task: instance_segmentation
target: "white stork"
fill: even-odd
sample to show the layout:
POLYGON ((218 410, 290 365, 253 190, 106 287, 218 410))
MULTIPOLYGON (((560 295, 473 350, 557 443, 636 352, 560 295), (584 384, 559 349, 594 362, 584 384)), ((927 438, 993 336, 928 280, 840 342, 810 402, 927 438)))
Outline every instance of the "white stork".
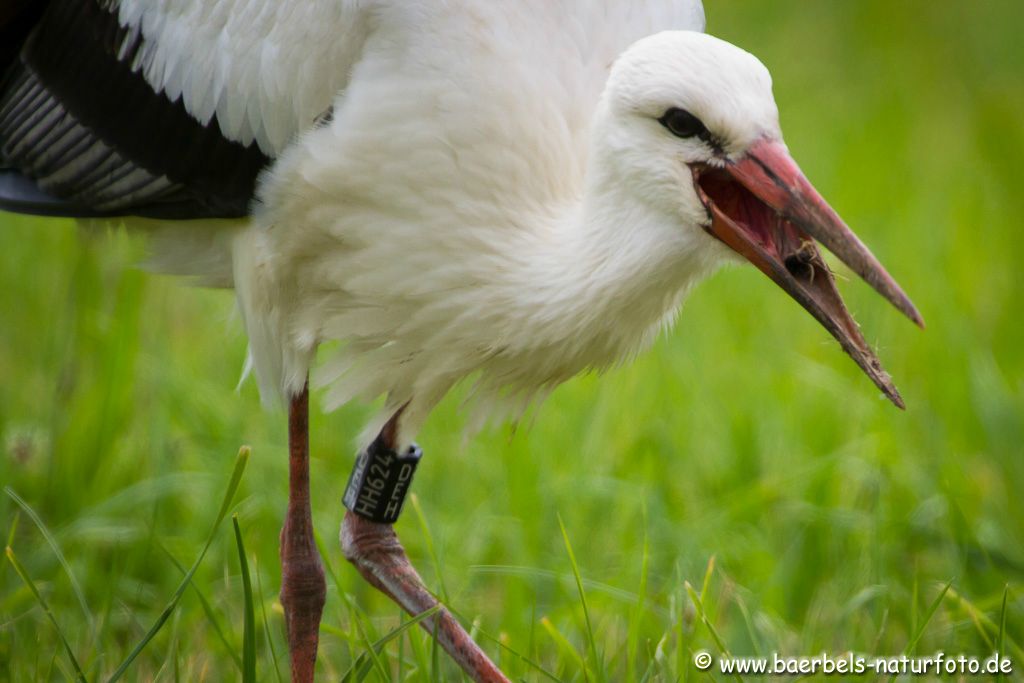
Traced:
MULTIPOLYGON (((527 404, 581 371, 608 366, 643 349, 673 319, 686 291, 723 262, 746 258, 807 309, 895 404, 902 400, 841 301, 816 239, 914 321, 922 320, 902 290, 806 180, 784 145, 767 69, 749 53, 705 34, 700 0, 635 0, 601 4, 585 0, 294 0, 16 0, 0 13, 0 162, 0 205, 8 210, 59 215, 202 221, 155 243, 163 264, 235 286, 249 335, 251 363, 265 397, 280 396, 290 405, 290 499, 282 536, 283 591, 294 681, 312 681, 325 585, 312 535, 308 492, 307 379, 318 344, 331 339, 342 343, 318 368, 329 406, 385 395, 387 404, 368 428, 341 532, 344 554, 370 582, 415 615, 437 604, 410 565, 388 519, 367 514, 357 498, 373 463, 413 463, 419 452, 411 441, 431 410, 456 382, 474 375, 477 417, 516 417, 527 404)), ((444 609, 423 624, 475 681, 507 680, 444 609)), ((399 504, 408 477, 387 489, 399 504)))

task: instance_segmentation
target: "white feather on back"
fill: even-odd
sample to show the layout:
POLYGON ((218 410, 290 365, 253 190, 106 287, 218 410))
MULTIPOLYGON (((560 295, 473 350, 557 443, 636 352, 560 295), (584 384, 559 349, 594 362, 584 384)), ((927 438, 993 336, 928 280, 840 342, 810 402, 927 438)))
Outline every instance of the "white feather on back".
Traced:
POLYGON ((158 92, 165 92, 172 101, 181 98, 187 111, 205 124, 215 114, 224 136, 247 145, 255 139, 264 153, 276 157, 297 134, 308 128, 346 84, 351 66, 359 56, 367 33, 365 4, 351 0, 137 0, 116 0, 120 24, 141 32, 144 42, 134 66, 158 92))

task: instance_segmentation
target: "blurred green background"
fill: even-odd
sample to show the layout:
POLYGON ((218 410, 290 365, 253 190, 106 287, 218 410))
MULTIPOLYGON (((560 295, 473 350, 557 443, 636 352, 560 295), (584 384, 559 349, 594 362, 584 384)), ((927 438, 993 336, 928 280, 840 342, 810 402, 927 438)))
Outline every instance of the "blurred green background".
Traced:
MULTIPOLYGON (((902 653, 920 636, 914 650, 987 656, 1002 642, 1020 676, 1024 663, 1024 284, 1021 276, 1024 142, 1024 4, 1017 2, 707 0, 708 31, 755 52, 772 71, 788 145, 810 178, 911 294, 929 325, 918 331, 855 277, 839 285, 907 401, 906 413, 889 406, 814 321, 751 267, 723 271, 693 293, 675 330, 636 363, 601 377, 582 377, 557 390, 530 424, 463 439, 458 394, 448 398, 419 437, 427 452, 414 487, 429 536, 411 505, 397 527, 429 586, 447 595, 453 608, 511 650, 480 637, 514 677, 540 681, 545 676, 511 652, 529 657, 560 680, 705 680, 690 662, 696 650, 720 651, 708 623, 733 654, 902 653), (560 515, 576 555, 590 613, 588 627, 558 520, 560 515), (687 580, 703 595, 706 624, 684 589, 687 580), (928 607, 952 581, 930 620, 928 607)), ((230 292, 197 289, 135 269, 145 246, 132 236, 82 233, 72 222, 0 215, 0 479, 38 513, 38 525, 7 495, 0 495, 0 529, 52 612, 91 681, 112 672, 160 614, 182 577, 201 549, 241 444, 251 444, 253 454, 235 501, 257 592, 258 678, 273 682, 287 671, 276 552, 287 487, 284 415, 262 411, 252 382, 235 391, 246 347, 230 292), (39 527, 65 555, 69 574, 39 527)), ((312 419, 314 518, 332 571, 321 639, 320 675, 336 681, 371 640, 398 626, 398 609, 362 583, 341 558, 336 541, 343 491, 366 406, 312 419)), ((174 615, 128 671, 128 680, 232 680, 240 678, 243 596, 235 539, 226 521, 174 615)), ((10 561, 0 566, 0 680, 62 680, 74 677, 56 631, 10 561)), ((433 664, 427 638, 414 630, 391 644, 381 659, 395 679, 448 680, 454 671, 445 660, 433 664)))

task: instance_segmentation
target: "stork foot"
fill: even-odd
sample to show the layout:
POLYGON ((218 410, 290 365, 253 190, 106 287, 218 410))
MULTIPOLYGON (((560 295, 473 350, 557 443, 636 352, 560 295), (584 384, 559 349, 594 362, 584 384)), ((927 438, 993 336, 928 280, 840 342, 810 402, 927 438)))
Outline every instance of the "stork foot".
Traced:
MULTIPOLYGON (((387 595, 411 615, 416 616, 440 604, 427 589, 409 560, 391 524, 372 522, 350 511, 346 511, 340 534, 340 541, 344 555, 368 582, 387 595)), ((477 683, 509 683, 508 679, 490 660, 448 610, 442 606, 433 616, 420 622, 421 626, 436 637, 439 643, 471 679, 477 683)))

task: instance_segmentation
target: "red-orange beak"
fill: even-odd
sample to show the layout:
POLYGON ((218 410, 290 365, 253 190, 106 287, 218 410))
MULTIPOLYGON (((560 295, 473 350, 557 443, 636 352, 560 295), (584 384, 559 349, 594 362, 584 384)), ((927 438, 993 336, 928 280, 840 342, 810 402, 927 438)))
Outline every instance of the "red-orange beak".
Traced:
POLYGON ((895 405, 905 407, 901 397, 846 308, 835 286, 834 279, 814 241, 818 240, 915 323, 923 327, 923 319, 907 296, 871 253, 811 185, 781 142, 762 140, 753 145, 743 157, 722 167, 701 166, 692 168, 698 194, 711 216, 709 232, 756 266, 804 307, 838 340, 842 347, 895 405))

